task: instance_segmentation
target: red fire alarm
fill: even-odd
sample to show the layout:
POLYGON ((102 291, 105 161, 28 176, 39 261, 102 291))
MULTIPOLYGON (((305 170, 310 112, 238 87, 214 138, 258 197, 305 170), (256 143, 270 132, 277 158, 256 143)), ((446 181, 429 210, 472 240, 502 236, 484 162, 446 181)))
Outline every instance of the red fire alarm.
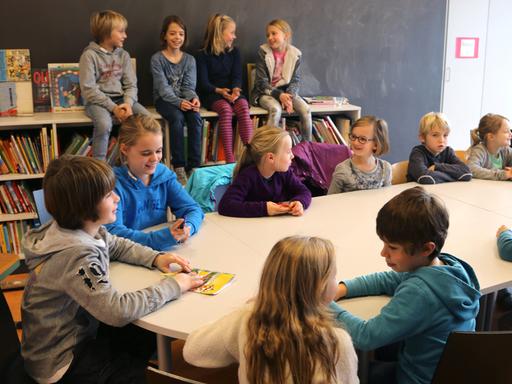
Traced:
POLYGON ((456 37, 456 58, 469 59, 478 58, 479 38, 475 37, 456 37))

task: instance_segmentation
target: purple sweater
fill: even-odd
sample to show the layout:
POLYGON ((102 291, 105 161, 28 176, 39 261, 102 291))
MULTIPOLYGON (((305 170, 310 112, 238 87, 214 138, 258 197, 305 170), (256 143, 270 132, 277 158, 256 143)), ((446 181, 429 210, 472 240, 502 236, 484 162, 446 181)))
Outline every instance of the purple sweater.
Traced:
POLYGON ((218 211, 220 215, 239 217, 260 217, 268 215, 266 205, 267 201, 279 202, 300 201, 306 210, 311 202, 311 193, 289 169, 287 172, 276 172, 270 179, 265 179, 260 173, 254 164, 242 170, 237 176, 224 195, 219 204, 218 211))

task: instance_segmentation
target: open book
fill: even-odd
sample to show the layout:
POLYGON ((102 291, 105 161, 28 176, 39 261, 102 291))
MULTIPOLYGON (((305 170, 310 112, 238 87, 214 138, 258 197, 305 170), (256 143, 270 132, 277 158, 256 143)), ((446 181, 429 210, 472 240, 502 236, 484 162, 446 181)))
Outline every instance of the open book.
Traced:
MULTIPOLYGON (((234 279, 235 275, 230 273, 215 272, 196 268, 191 270, 204 278, 204 284, 192 290, 194 292, 195 292, 207 295, 215 295, 217 294, 231 283, 234 279)), ((165 276, 173 276, 179 272, 173 272, 171 273, 164 273, 165 276)))

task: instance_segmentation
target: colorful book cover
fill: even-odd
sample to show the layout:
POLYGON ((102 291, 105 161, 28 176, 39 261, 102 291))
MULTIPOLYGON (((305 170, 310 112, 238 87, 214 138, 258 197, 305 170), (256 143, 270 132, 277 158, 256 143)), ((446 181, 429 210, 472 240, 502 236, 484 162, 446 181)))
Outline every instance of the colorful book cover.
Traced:
POLYGON ((16 91, 16 84, 12 82, 0 82, 0 116, 15 116, 17 113, 16 104, 17 106, 16 91))
POLYGON ((33 68, 32 71, 32 79, 33 101, 34 112, 47 112, 51 111, 51 105, 50 90, 48 68, 33 68))
MULTIPOLYGON (((192 290, 194 292, 195 292, 207 295, 216 295, 229 285, 234 279, 235 275, 230 273, 215 272, 207 270, 199 269, 192 269, 192 271, 203 277, 204 284, 192 290)), ((164 275, 168 276, 172 276, 176 274, 176 272, 171 273, 165 273, 164 275)))
POLYGON ((0 81, 31 81, 31 68, 30 51, 27 49, 0 49, 0 81))
POLYGON ((81 94, 79 82, 79 67, 78 63, 50 63, 48 66, 50 85, 50 94, 52 110, 54 112, 63 112, 83 110, 84 106, 81 94))

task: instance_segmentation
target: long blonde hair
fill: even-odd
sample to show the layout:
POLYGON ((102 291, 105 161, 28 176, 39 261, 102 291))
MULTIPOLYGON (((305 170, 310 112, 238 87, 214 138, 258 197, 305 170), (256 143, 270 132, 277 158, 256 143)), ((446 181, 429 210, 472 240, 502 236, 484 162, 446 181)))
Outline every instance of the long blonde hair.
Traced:
POLYGON ((482 142, 482 143, 486 144, 488 134, 495 134, 499 131, 504 121, 509 121, 507 118, 501 115, 497 114, 488 113, 480 119, 478 128, 471 130, 471 141, 473 146, 478 144, 482 142))
POLYGON ((336 365, 339 359, 338 340, 334 332, 333 320, 324 301, 324 296, 329 277, 335 266, 335 254, 333 245, 330 241, 316 237, 292 236, 283 239, 274 245, 265 263, 261 277, 259 290, 252 313, 247 324, 247 341, 244 352, 247 362, 247 380, 254 384, 271 383, 275 384, 284 383, 290 375, 294 384, 311 383, 313 378, 319 374, 323 376, 323 382, 336 382, 336 365))
POLYGON ((162 135, 162 129, 160 123, 152 117, 144 114, 136 114, 127 118, 121 125, 118 136, 119 154, 117 165, 120 165, 126 162, 126 158, 121 150, 121 144, 129 147, 135 145, 138 139, 145 134, 149 133, 162 135))
MULTIPOLYGON (((236 25, 233 19, 229 16, 217 13, 211 16, 208 21, 204 37, 203 45, 203 49, 206 53, 211 54, 218 56, 226 50, 226 44, 223 38, 223 32, 226 28, 228 24, 232 23, 236 25)), ((233 49, 231 47, 229 50, 233 49)))
POLYGON ((254 135, 249 143, 245 145, 239 160, 236 165, 233 172, 233 179, 238 175, 240 171, 249 166, 254 164, 258 165, 265 154, 270 153, 277 153, 283 139, 289 136, 289 134, 286 130, 279 128, 265 125, 255 130, 254 135))

